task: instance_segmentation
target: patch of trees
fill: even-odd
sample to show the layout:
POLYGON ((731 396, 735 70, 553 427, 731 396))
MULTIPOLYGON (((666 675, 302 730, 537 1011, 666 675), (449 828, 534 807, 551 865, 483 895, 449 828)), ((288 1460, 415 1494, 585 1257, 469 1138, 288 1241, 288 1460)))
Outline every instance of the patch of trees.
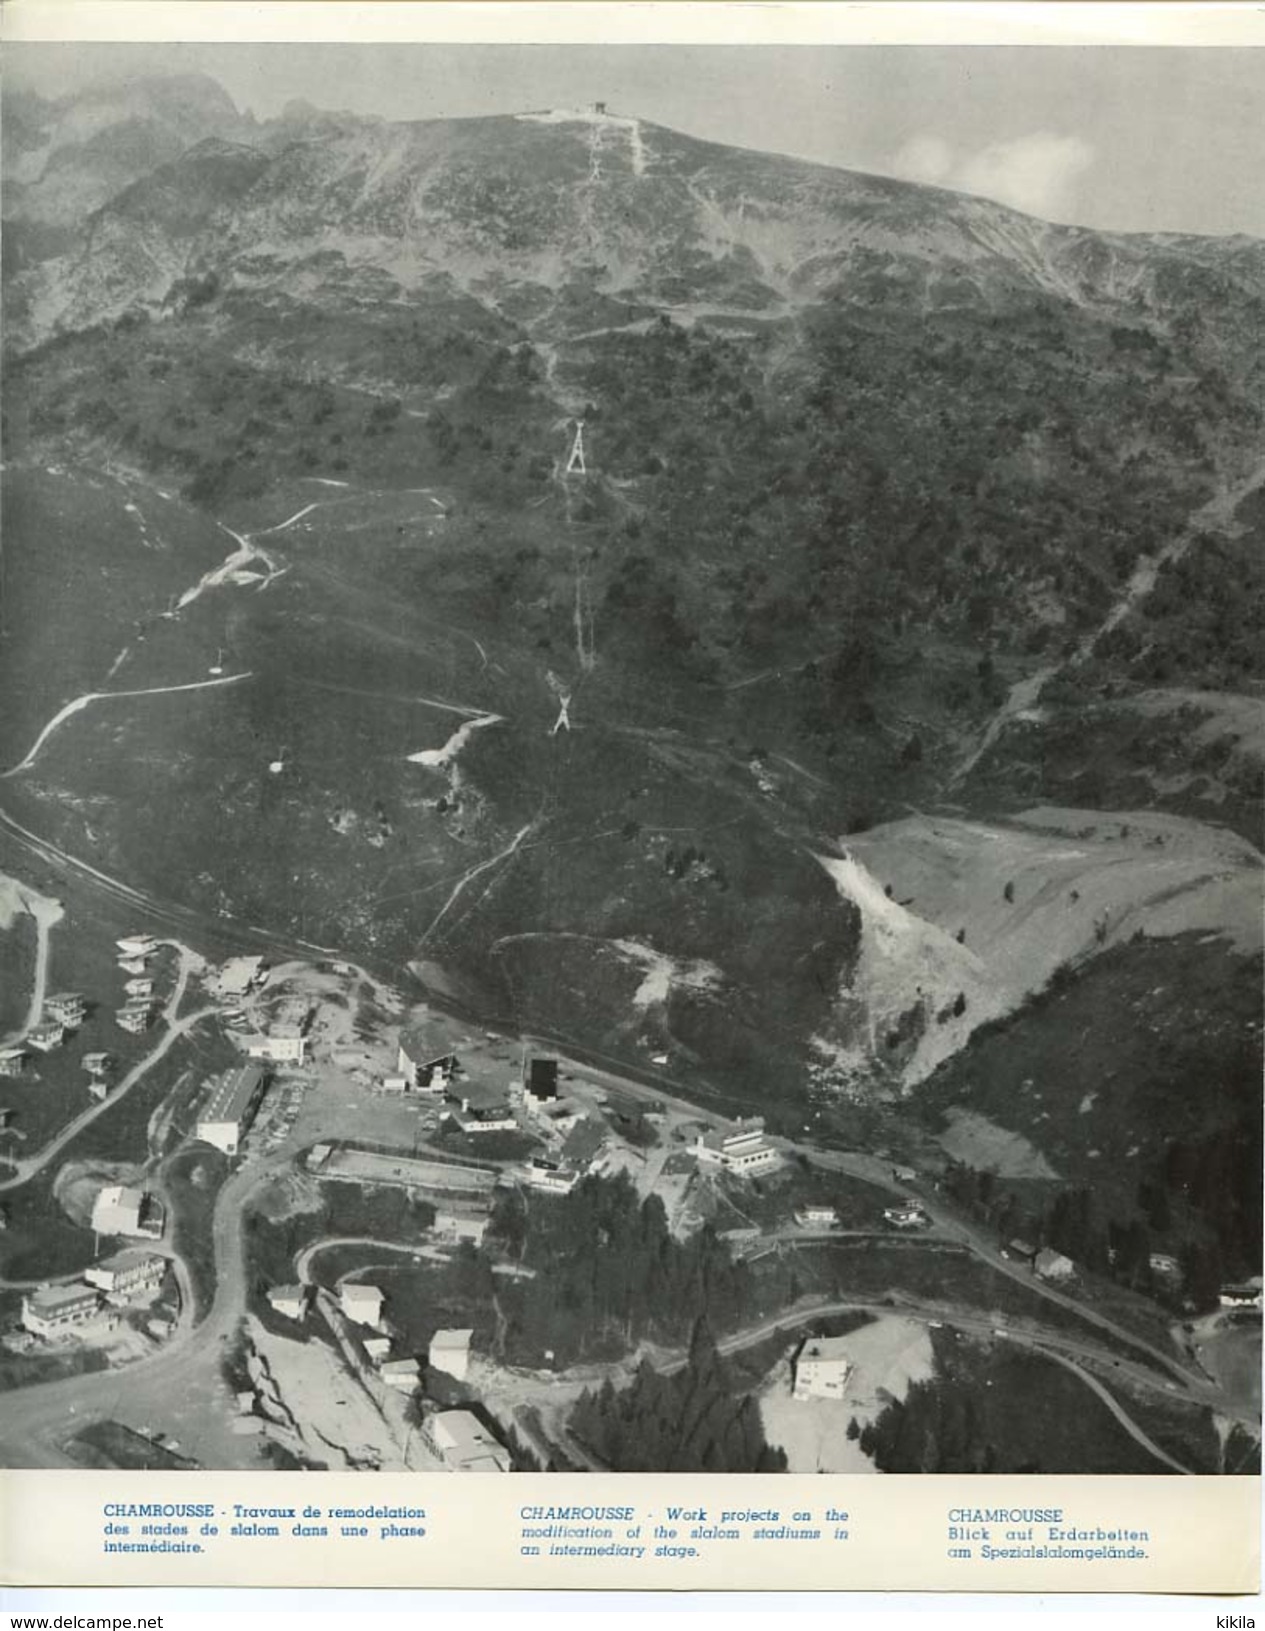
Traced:
POLYGON ((575 1405, 567 1425, 571 1434, 612 1470, 666 1472, 782 1472, 788 1467, 785 1453, 767 1442, 756 1398, 736 1392, 731 1370, 720 1354, 706 1320, 700 1317, 694 1325, 686 1367, 665 1376, 643 1361, 628 1388, 616 1390, 609 1378, 598 1391, 585 1391, 575 1405))
POLYGON ((498 1351, 507 1362, 540 1365, 550 1353, 556 1365, 623 1354, 645 1337, 669 1344, 683 1342, 701 1307, 722 1331, 738 1323, 750 1306, 751 1286, 748 1267, 733 1260, 709 1226, 683 1241, 671 1235, 662 1201, 654 1194, 643 1201, 626 1174, 610 1179, 587 1176, 568 1196, 525 1198, 515 1191, 497 1199, 490 1228, 508 1251, 537 1274, 534 1280, 508 1282, 497 1296, 503 1317, 497 1339, 498 1351))

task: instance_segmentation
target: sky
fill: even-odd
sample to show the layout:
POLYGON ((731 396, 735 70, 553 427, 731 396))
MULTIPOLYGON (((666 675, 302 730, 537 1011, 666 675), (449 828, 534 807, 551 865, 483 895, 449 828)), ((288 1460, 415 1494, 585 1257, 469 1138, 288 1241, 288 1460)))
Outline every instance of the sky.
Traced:
POLYGON ((42 45, 23 43, 7 46, 5 80, 55 95, 76 89, 95 78, 200 69, 221 82, 239 107, 266 119, 292 99, 400 120, 479 115, 594 102, 705 138, 983 194, 1045 218, 1119 231, 1265 234, 1265 50, 1094 46, 700 46, 232 44, 42 45))

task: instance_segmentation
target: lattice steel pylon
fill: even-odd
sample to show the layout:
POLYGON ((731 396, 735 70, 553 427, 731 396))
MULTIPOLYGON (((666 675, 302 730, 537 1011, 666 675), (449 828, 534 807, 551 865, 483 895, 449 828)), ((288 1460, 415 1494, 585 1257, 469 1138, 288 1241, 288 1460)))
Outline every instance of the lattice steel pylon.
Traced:
POLYGON ((574 474, 587 475, 583 442, 583 421, 577 420, 575 437, 569 458, 564 473, 568 475, 574 474))

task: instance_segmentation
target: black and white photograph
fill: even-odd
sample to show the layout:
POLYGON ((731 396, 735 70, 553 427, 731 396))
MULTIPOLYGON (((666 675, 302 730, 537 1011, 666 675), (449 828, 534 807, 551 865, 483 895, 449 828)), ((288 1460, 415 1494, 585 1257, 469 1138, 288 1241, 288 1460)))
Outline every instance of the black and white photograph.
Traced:
POLYGON ((1262 768, 1265 761, 1265 56, 1250 49, 905 44, 247 43, 11 43, 3 67, 0 659, 0 1467, 143 1471, 1259 1475, 1262 1248, 1262 768))

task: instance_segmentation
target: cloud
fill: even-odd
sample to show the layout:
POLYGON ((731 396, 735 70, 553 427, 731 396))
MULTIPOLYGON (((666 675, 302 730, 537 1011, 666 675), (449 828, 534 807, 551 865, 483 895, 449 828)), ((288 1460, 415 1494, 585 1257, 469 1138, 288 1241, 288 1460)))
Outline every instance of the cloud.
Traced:
POLYGON ((1076 180, 1094 163, 1094 148, 1080 137, 1040 131, 1008 141, 993 143, 973 153, 955 154, 945 139, 931 134, 910 138, 893 157, 890 166, 898 175, 992 198, 1038 216, 1057 217, 1064 215, 1074 201, 1076 180))

